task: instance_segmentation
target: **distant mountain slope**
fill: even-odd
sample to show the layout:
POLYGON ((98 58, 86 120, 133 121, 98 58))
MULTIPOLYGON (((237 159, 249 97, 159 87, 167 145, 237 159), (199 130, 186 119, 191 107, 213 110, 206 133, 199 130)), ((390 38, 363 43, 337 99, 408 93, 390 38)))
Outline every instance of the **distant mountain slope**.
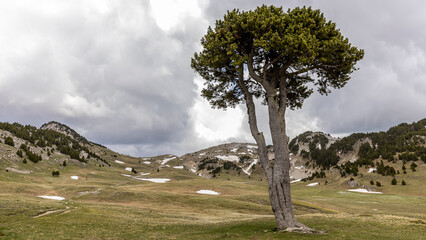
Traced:
POLYGON ((20 157, 36 163, 44 158, 47 159, 51 154, 58 153, 69 156, 69 158, 82 162, 87 162, 91 157, 101 161, 105 164, 109 164, 96 153, 89 148, 93 145, 83 137, 73 130, 65 125, 54 122, 50 122, 39 129, 29 125, 22 125, 18 123, 0 123, 0 127, 1 135, 0 139, 5 143, 7 138, 11 142, 10 146, 18 148, 24 153, 18 152, 17 153, 20 157))
POLYGON ((40 129, 45 130, 52 130, 63 134, 68 136, 77 141, 83 143, 88 143, 89 141, 85 138, 79 134, 77 132, 66 125, 58 122, 52 121, 49 122, 44 124, 40 127, 40 129))
POLYGON ((342 175, 351 174, 357 174, 359 166, 377 166, 381 161, 385 160, 389 162, 404 161, 421 161, 426 163, 426 118, 411 124, 403 123, 391 128, 387 132, 367 133, 355 133, 341 139, 334 138, 327 134, 319 132, 306 132, 293 139, 289 144, 290 150, 299 164, 309 167, 318 171, 328 170, 332 167, 339 169, 342 175))
MULTIPOLYGON (((290 170, 290 177, 294 180, 324 176, 329 173, 337 171, 342 177, 359 174, 358 168, 363 166, 375 168, 379 174, 391 175, 397 173, 382 161, 395 162, 401 161, 404 165, 409 161, 421 163, 426 163, 426 119, 411 124, 403 123, 391 128, 387 132, 369 133, 355 133, 340 139, 321 132, 306 132, 292 139, 289 144, 291 165, 290 170)), ((101 167, 106 166, 116 165, 117 155, 125 156, 114 152, 100 145, 89 141, 74 130, 63 124, 53 121, 42 125, 41 129, 28 125, 22 125, 18 123, 0 123, 0 159, 5 159, 12 162, 23 161, 31 161, 35 163, 42 160, 54 160, 60 163, 68 159, 87 164, 90 159, 95 159, 94 165, 101 167)), ((138 158, 133 167, 137 167, 154 169, 167 168, 185 169, 197 175, 209 178, 225 178, 242 176, 261 180, 264 173, 258 161, 257 145, 248 143, 228 143, 186 154, 180 157, 172 155, 163 155, 147 158, 138 158)), ((268 147, 268 153, 270 160, 274 159, 273 147, 268 147)))

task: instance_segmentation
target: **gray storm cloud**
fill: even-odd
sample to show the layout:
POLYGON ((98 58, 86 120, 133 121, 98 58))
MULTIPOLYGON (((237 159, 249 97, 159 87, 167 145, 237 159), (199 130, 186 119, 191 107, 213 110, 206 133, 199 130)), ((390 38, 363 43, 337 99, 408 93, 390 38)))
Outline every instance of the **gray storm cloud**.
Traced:
MULTIPOLYGON (((383 130, 401 122, 413 122, 425 117, 426 101, 426 73, 426 31, 423 25, 426 21, 426 16, 422 11, 426 6, 423 1, 411 1, 401 4, 396 1, 248 1, 244 0, 218 1, 64 1, 40 0, 36 6, 29 1, 2 1, 0 5, 0 121, 17 122, 39 126, 50 120, 60 121, 72 127, 91 140, 128 154, 144 156, 166 153, 182 154, 215 144, 232 141, 251 141, 243 105, 227 112, 211 109, 199 95, 196 75, 189 65, 193 53, 200 50, 199 42, 209 25, 213 25, 215 20, 222 18, 226 11, 235 8, 250 10, 261 4, 283 5, 284 9, 305 5, 321 9, 329 20, 336 22, 341 31, 356 46, 365 50, 365 57, 358 65, 359 69, 345 87, 334 91, 328 97, 315 94, 308 99, 301 110, 289 111, 287 115, 288 134, 292 137, 306 130, 322 131, 334 134, 383 130)), ((262 129, 267 132, 267 112, 259 106, 258 111, 262 129)))

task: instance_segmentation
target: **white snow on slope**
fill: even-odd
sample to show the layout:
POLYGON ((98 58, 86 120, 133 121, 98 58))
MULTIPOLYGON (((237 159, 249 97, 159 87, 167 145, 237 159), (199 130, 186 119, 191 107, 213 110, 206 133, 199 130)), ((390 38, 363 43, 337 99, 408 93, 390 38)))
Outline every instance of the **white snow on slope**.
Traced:
POLYGON ((306 167, 302 166, 296 166, 293 168, 300 170, 300 169, 304 169, 306 167))
POLYGON ((164 178, 139 178, 135 177, 134 179, 145 181, 149 181, 155 183, 165 183, 169 181, 170 181, 170 179, 164 178))
POLYGON ((257 150, 258 146, 254 145, 247 145, 247 148, 256 148, 257 150))
POLYGON ((167 162, 177 158, 178 157, 170 157, 172 158, 167 158, 162 160, 161 165, 165 165, 167 162))
POLYGON ((38 196, 38 197, 47 199, 56 200, 64 200, 65 198, 58 196, 48 196, 44 195, 42 196, 38 196))
POLYGON ((80 179, 79 178, 78 176, 72 176, 69 178, 76 180, 80 179))
POLYGON ((200 190, 195 193, 201 194, 214 195, 221 195, 219 194, 221 193, 210 190, 200 190))
POLYGON ((377 170, 377 168, 369 168, 368 173, 370 173, 377 170))
POLYGON ((236 148, 234 148, 231 150, 230 151, 235 153, 238 149, 236 148))
POLYGON ((382 192, 369 191, 366 189, 360 188, 362 189, 348 189, 347 191, 362 193, 367 193, 378 194, 382 194, 382 192))
POLYGON ((205 152, 201 153, 200 152, 199 156, 203 156, 207 153, 205 152))
POLYGON ((315 186, 319 184, 318 182, 313 182, 315 183, 311 183, 305 186, 315 186))
POLYGON ((124 164, 124 162, 117 160, 115 160, 115 162, 120 164, 124 164))
POLYGON ((142 162, 145 164, 151 164, 151 162, 147 161, 142 162))
POLYGON ((140 175, 145 176, 150 174, 151 173, 146 173, 140 172, 140 175))
POLYGON ((173 168, 178 169, 184 169, 184 166, 173 166, 173 168))
POLYGON ((294 183, 299 182, 303 179, 295 179, 297 180, 290 181, 290 183, 294 183))
POLYGON ((254 165, 258 162, 258 159, 254 159, 252 163, 245 169, 242 169, 244 173, 249 174, 247 175, 251 175, 252 174, 248 172, 252 167, 254 165))
POLYGON ((239 160, 238 156, 233 155, 229 155, 225 156, 226 155, 217 155, 216 157, 222 160, 230 161, 234 161, 238 162, 239 160))

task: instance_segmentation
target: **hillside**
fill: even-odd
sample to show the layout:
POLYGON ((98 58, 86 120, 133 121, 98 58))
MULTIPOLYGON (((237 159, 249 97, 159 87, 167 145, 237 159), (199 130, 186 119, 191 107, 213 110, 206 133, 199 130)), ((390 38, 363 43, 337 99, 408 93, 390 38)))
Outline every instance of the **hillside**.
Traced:
MULTIPOLYGON (((306 132, 290 141, 291 155, 292 197, 298 219, 309 226, 326 231, 325 235, 307 236, 289 233, 278 234, 274 231, 275 223, 270 207, 266 181, 263 176, 263 171, 257 160, 257 146, 247 143, 227 143, 179 156, 167 154, 151 157, 132 157, 118 153, 86 139, 64 124, 51 122, 39 128, 19 124, 0 123, 0 223, 0 239, 208 239, 312 239, 357 239, 361 231, 366 240, 380 237, 392 239, 402 236, 406 239, 421 239, 426 229, 426 165, 424 161, 425 119, 413 124, 402 124, 380 133, 353 134, 345 138, 337 139, 323 133, 306 132), (397 185, 390 184, 394 177, 397 185)), ((269 157, 274 159, 273 148, 268 147, 269 157)))

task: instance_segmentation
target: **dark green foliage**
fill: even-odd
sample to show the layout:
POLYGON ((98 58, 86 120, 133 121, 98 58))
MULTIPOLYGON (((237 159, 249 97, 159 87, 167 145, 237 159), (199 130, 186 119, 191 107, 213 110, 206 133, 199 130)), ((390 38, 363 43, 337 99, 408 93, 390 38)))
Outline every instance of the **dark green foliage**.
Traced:
POLYGON ((377 165, 377 173, 382 175, 383 176, 394 176, 396 174, 396 170, 394 168, 387 165, 385 166, 382 160, 377 165))
POLYGON ((415 168, 417 167, 417 163, 416 165, 413 161, 413 163, 411 163, 410 167, 413 172, 417 171, 416 170, 415 168))
POLYGON ((52 170, 52 176, 55 177, 59 177, 60 173, 58 170, 54 170, 53 172, 52 170))
POLYGON ((203 159, 202 159, 200 164, 198 166, 198 170, 200 170, 204 169, 210 164, 214 164, 218 163, 219 160, 216 158, 211 158, 207 157, 203 159))
POLYGON ((391 185, 397 185, 397 181, 394 177, 391 182, 391 185))
POLYGON ((354 163, 356 163, 360 166, 365 166, 363 165, 370 166, 374 166, 374 164, 373 160, 364 158, 360 158, 354 163))
POLYGON ((62 166, 65 166, 63 167, 67 166, 66 160, 64 160, 62 166))
POLYGON ((23 160, 24 165, 25 164, 27 164, 27 159, 25 157, 23 160))
POLYGON ((370 182, 370 185, 374 185, 374 181, 372 179, 370 182))
MULTIPOLYGON (((246 65, 250 65, 257 76, 267 76, 268 81, 272 81, 274 87, 279 87, 278 81, 285 81, 286 91, 286 106, 292 109, 301 107, 304 100, 311 95, 313 91, 309 84, 316 85, 320 94, 328 94, 331 88, 342 88, 350 78, 349 75, 356 69, 355 65, 358 60, 362 59, 364 52, 352 46, 336 27, 334 23, 327 21, 320 11, 305 7, 292 9, 285 12, 281 8, 263 5, 252 11, 243 12, 238 10, 228 11, 223 20, 217 20, 214 28, 209 27, 205 36, 201 39, 202 51, 195 54, 191 61, 191 66, 206 82, 202 94, 214 108, 223 108, 232 107, 244 101, 238 81, 239 75, 246 65), (270 64, 271 67, 262 67, 270 64)), ((244 83, 253 96, 265 100, 266 91, 251 79, 244 79, 244 83)))
POLYGON ((233 169, 237 169, 239 168, 234 162, 228 161, 224 161, 223 166, 224 169, 227 170, 233 169))
POLYGON ((305 178, 305 181, 308 180, 310 181, 314 179, 315 178, 326 178, 326 176, 325 172, 321 170, 320 172, 316 171, 309 176, 310 177, 305 178))
POLYGON ((348 175, 352 174, 353 176, 357 176, 359 171, 358 166, 356 163, 346 162, 345 164, 338 166, 335 167, 340 171, 341 177, 346 177, 346 175, 348 175))
POLYGON ((356 142, 357 141, 366 137, 366 134, 362 133, 355 133, 341 139, 342 140, 337 141, 330 146, 330 149, 337 152, 347 153, 348 152, 353 151, 353 147, 356 142))
POLYGON ((376 185, 377 187, 381 187, 383 185, 378 181, 376 181, 376 185))
POLYGON ((416 161, 418 159, 416 155, 412 153, 405 152, 401 154, 397 157, 401 160, 412 161, 416 161))
POLYGON ((425 162, 426 164, 426 154, 422 154, 421 157, 420 157, 424 164, 425 162))
POLYGON ((406 183, 403 179, 401 182, 402 185, 406 185, 406 183))
POLYGON ((305 132, 301 134, 296 138, 294 139, 297 140, 297 138, 299 142, 303 143, 307 143, 311 140, 311 136, 313 133, 312 131, 309 131, 305 132))
POLYGON ((18 149, 16 153, 18 156, 22 158, 23 157, 23 153, 21 149, 18 149))
POLYGON ((294 154, 295 155, 297 154, 299 150, 299 146, 295 140, 296 140, 296 138, 294 139, 290 142, 289 147, 290 152, 294 154))
POLYGON ((211 173, 213 177, 217 177, 215 176, 220 173, 222 168, 219 166, 215 168, 211 173))
POLYGON ((301 150, 300 156, 301 154, 302 158, 307 159, 310 157, 310 153, 305 150, 301 150))
POLYGON ((239 162, 243 164, 247 161, 251 159, 251 157, 247 155, 244 155, 239 157, 239 162))
POLYGON ((14 147, 14 142, 12 137, 9 136, 5 138, 4 143, 10 146, 14 147))
POLYGON ((137 174, 137 173, 136 169, 132 168, 131 171, 132 173, 137 174))

